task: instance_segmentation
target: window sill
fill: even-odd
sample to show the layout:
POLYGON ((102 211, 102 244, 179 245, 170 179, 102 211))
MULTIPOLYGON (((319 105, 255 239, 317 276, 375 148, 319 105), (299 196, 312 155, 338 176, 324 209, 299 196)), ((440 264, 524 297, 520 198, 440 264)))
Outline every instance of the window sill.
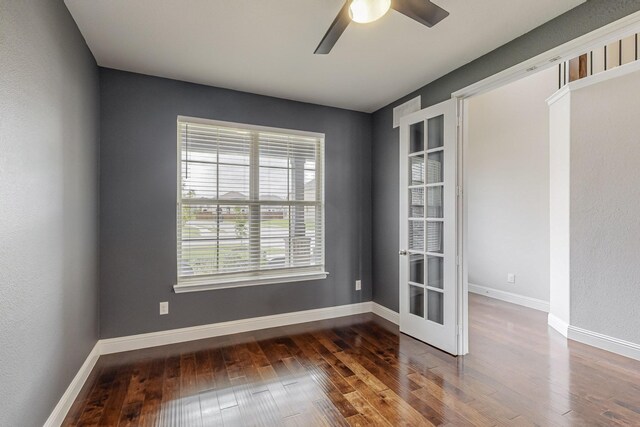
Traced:
POLYGON ((328 276, 329 272, 319 272, 298 273, 293 275, 285 275, 258 277, 246 277, 221 280, 214 281, 205 279, 201 281, 185 282, 173 285, 174 293, 182 293, 203 291, 244 287, 295 282, 302 281, 317 280, 324 279, 328 276))

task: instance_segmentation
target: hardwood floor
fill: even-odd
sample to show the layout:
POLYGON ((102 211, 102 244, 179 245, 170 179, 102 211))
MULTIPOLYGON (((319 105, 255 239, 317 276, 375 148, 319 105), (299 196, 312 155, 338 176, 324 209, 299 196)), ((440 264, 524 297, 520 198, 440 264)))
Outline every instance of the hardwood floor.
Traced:
POLYGON ((355 316, 111 355, 102 356, 63 424, 69 426, 208 426, 212 425, 239 426, 398 426, 449 425, 453 426, 532 425, 554 426, 575 425, 640 425, 640 362, 635 361, 565 339, 547 327, 545 313, 470 294, 470 355, 456 358, 399 333, 397 327, 372 314, 355 316))

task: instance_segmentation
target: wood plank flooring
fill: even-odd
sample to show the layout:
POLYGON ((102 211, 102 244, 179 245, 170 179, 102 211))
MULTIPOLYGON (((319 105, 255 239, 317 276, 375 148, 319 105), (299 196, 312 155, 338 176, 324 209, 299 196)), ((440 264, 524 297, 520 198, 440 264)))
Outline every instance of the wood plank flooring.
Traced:
POLYGON ((640 425, 640 362, 635 361, 565 339, 547 327, 545 313, 470 294, 470 355, 456 358, 399 333, 397 327, 372 314, 361 315, 111 355, 102 356, 66 418, 64 426, 426 426, 438 425, 461 426, 543 426, 640 425))

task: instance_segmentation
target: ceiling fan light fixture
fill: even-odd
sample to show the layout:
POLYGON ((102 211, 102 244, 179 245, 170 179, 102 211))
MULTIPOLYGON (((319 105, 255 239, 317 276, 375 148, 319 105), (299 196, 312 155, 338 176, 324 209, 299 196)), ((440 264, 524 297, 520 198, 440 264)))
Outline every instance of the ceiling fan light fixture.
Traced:
POLYGON ((352 1, 349 7, 349 15, 354 22, 361 23, 370 23, 384 16, 390 8, 391 4, 391 0, 352 0, 352 1))

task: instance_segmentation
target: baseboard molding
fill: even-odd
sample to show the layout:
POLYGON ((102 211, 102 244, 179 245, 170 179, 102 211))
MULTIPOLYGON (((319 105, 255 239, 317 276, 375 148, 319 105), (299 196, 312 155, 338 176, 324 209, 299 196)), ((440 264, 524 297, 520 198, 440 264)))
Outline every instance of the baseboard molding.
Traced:
POLYGON ((569 336, 568 335, 568 330, 569 326, 568 323, 554 315, 550 313, 548 315, 548 325, 565 337, 569 336))
POLYGON ((44 427, 56 427, 61 425, 68 412, 85 383, 96 363, 100 355, 100 341, 98 341, 89 354, 56 406, 44 424, 44 427))
POLYGON ((509 292, 469 283, 468 288, 469 292, 484 295, 488 297, 523 306, 545 312, 549 313, 549 302, 534 298, 524 296, 509 292))
POLYGON ((100 340, 101 354, 108 354, 190 341, 269 328, 296 324, 372 312, 371 301, 367 302, 301 311, 252 318, 184 328, 100 340))
POLYGON ((637 360, 640 360, 640 344, 634 343, 577 327, 569 325, 568 328, 568 338, 573 340, 614 353, 637 360))
MULTIPOLYGON (((315 309, 253 318, 171 330, 100 340, 96 344, 45 423, 43 427, 56 427, 61 425, 68 412, 101 355, 134 350, 213 337, 276 327, 316 321, 372 312, 373 308, 371 300, 367 302, 315 309)), ((382 309, 395 313, 381 306, 378 313, 382 313, 382 309)), ((384 314, 379 316, 387 318, 384 314)))
POLYGON ((372 312, 377 315, 397 325, 399 324, 399 313, 392 310, 386 307, 372 301, 372 312))
MULTIPOLYGON (((371 312, 395 324, 399 324, 399 314, 379 304, 370 301, 361 303, 301 311, 219 323, 116 338, 99 340, 90 353, 45 423, 44 427, 60 426, 95 365, 100 355, 139 349, 256 330, 341 317, 371 312)), ((554 315, 548 314, 548 325, 570 339, 608 351, 638 360, 640 360, 640 345, 569 325, 554 315)), ((540 306, 546 302, 470 284, 468 291, 518 304, 524 299, 526 303, 519 304, 544 311, 540 306), (538 306, 531 307, 529 300, 537 301, 538 306)))

